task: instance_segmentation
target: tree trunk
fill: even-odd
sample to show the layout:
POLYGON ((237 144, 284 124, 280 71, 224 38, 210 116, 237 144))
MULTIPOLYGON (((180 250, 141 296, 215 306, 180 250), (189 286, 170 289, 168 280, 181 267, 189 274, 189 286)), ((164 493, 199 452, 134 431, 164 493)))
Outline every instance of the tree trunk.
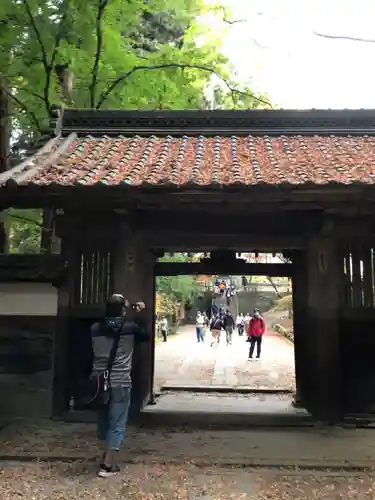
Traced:
MULTIPOLYGON (((1 173, 7 170, 9 165, 10 149, 10 99, 5 89, 6 89, 5 79, 0 74, 0 173, 1 173)), ((8 249, 7 222, 5 215, 1 221, 0 219, 0 253, 7 253, 8 249)))
POLYGON ((278 298, 282 298, 282 294, 279 291, 276 285, 272 279, 271 277, 267 276, 267 279, 273 288, 275 292, 278 297, 278 298))

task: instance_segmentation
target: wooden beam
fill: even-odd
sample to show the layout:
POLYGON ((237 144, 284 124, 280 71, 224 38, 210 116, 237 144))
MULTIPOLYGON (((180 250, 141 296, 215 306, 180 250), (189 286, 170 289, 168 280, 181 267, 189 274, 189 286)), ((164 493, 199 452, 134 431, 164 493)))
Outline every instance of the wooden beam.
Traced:
POLYGON ((176 263, 166 262, 157 262, 155 265, 155 276, 161 276, 196 275, 208 275, 219 274, 244 275, 282 277, 291 277, 293 274, 293 264, 266 264, 244 263, 239 260, 235 263, 232 262, 228 265, 215 265, 197 262, 199 263, 180 262, 176 263))
POLYGON ((64 208, 69 207, 93 209, 102 207, 106 209, 130 206, 141 208, 142 204, 164 205, 168 207, 175 206, 184 206, 185 201, 195 210, 198 204, 206 204, 205 208, 223 206, 223 203, 228 203, 229 210, 239 204, 251 214, 250 208, 255 211, 292 209, 299 210, 314 210, 318 207, 329 209, 344 209, 350 205, 354 207, 374 207, 374 185, 321 186, 307 185, 298 187, 292 186, 213 186, 192 188, 188 186, 123 186, 60 186, 52 184, 48 186, 21 186, 14 189, 2 189, 0 195, 0 204, 5 208, 12 206, 20 208, 64 208))
POLYGON ((60 255, 45 255, 41 254, 31 255, 14 254, 12 255, 0 255, 0 281, 7 282, 20 282, 25 281, 48 282, 56 285, 66 272, 66 270, 63 259, 60 255))
POLYGON ((210 233, 166 230, 162 231, 149 231, 145 230, 143 234, 146 241, 150 248, 155 250, 176 251, 209 251, 219 248, 225 248, 239 252, 249 252, 253 251, 264 252, 279 252, 285 249, 300 249, 304 248, 304 235, 281 235, 252 233, 232 234, 224 233, 210 233))

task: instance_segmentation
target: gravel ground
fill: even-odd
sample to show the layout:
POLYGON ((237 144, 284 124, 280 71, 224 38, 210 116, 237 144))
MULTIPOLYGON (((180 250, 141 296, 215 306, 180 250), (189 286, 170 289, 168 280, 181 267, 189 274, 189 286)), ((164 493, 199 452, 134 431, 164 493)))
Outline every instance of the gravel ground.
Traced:
POLYGON ((37 463, 21 464, 13 462, 1 463, 0 476, 0 495, 2 500, 26 499, 31 500, 99 499, 160 500, 267 500, 307 500, 318 499, 331 500, 342 499, 371 500, 375 499, 374 478, 369 475, 352 475, 314 471, 306 472, 274 470, 263 470, 210 467, 199 468, 190 462, 182 467, 138 464, 126 466, 118 476, 106 479, 96 478, 96 466, 81 463, 69 464, 63 463, 45 464, 37 463))

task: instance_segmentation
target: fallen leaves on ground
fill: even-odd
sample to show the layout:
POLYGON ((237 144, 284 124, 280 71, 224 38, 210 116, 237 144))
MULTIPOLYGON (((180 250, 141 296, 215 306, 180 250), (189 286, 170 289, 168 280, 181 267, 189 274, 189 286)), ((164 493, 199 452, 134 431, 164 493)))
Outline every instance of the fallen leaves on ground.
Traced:
POLYGON ((365 474, 350 475, 346 474, 314 471, 307 472, 297 471, 290 473, 280 470, 260 470, 236 468, 206 467, 198 467, 193 463, 186 463, 182 466, 152 465, 135 464, 126 466, 119 476, 103 479, 96 477, 96 465, 81 463, 70 464, 60 463, 51 464, 33 463, 23 464, 8 462, 2 464, 0 472, 0 499, 5 500, 23 499, 32 500, 97 500, 115 499, 144 500, 306 500, 318 499, 327 500, 350 499, 373 500, 375 497, 374 480, 372 476, 365 474))

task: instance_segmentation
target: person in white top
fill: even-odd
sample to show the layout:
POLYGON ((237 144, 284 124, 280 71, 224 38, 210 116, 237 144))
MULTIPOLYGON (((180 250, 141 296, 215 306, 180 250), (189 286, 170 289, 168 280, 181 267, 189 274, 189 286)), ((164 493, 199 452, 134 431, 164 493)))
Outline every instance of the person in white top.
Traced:
POLYGON ((236 325, 237 327, 239 336, 242 336, 244 331, 245 321, 244 317, 242 313, 240 313, 237 317, 236 321, 236 325))
POLYGON ((160 328, 161 334, 163 338, 163 342, 167 342, 168 325, 168 321, 166 317, 165 317, 161 320, 160 324, 160 328))
POLYGON ((204 336, 203 332, 204 326, 205 321, 203 316, 200 311, 198 311, 196 319, 196 329, 197 343, 202 342, 204 342, 204 336))

